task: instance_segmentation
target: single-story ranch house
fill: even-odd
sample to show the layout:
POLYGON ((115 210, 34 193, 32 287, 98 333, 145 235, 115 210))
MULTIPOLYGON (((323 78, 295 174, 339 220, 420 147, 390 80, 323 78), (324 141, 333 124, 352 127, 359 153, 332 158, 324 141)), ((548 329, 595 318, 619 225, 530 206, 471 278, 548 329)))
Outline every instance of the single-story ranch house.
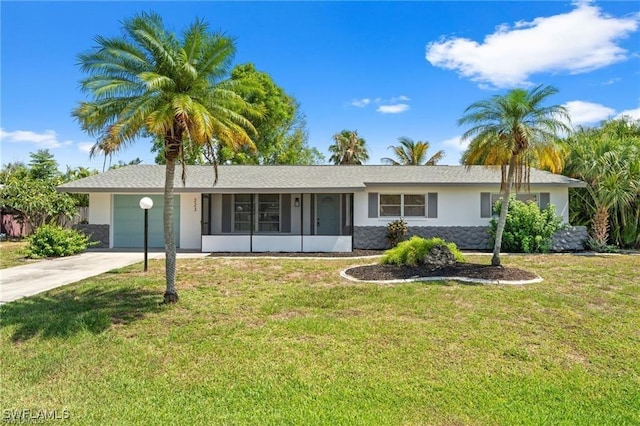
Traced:
MULTIPOLYGON (((219 167, 219 180, 214 186, 214 169, 210 166, 186 166, 186 184, 182 184, 180 165, 176 169, 174 212, 176 245, 181 249, 200 250, 204 252, 347 252, 356 249, 387 249, 387 224, 401 218, 408 223, 410 235, 437 236, 456 243, 462 249, 490 249, 488 228, 492 213, 492 203, 499 197, 500 167, 464 166, 250 166, 225 165, 219 167)), ((149 212, 149 247, 163 247, 163 195, 165 167, 157 165, 138 165, 115 169, 59 186, 60 191, 89 194, 88 224, 80 226, 107 248, 143 247, 144 215, 138 204, 142 197, 150 197, 154 203, 149 212)), ((532 168, 530 176, 530 192, 519 192, 517 198, 536 202, 542 207, 553 204, 564 223, 568 223, 568 188, 585 186, 581 181, 532 168)), ((555 236, 554 250, 581 250, 586 236, 585 227, 569 227, 555 236)))

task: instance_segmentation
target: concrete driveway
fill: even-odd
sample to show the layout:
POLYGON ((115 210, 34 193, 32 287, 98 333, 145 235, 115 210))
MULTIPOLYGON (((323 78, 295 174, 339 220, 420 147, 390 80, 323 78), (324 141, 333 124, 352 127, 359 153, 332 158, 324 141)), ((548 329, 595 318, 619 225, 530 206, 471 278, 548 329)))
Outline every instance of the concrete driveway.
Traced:
MULTIPOLYGON (((25 265, 0 270, 0 304, 6 303, 24 297, 33 295, 103 273, 139 262, 143 262, 145 255, 141 252, 90 251, 75 256, 44 260, 25 265)), ((208 255, 205 253, 187 253, 183 255, 178 253, 178 257, 195 257, 208 255)), ((155 252, 148 255, 148 259, 162 259, 165 253, 155 252)))

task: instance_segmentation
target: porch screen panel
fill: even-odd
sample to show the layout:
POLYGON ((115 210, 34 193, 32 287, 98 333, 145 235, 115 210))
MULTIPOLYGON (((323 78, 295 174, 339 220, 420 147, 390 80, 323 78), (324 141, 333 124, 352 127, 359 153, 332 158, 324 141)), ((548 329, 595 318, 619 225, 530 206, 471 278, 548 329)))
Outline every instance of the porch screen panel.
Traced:
POLYGON ((210 216, 211 204, 211 194, 202 194, 201 207, 202 205, 201 212, 201 231, 202 235, 211 235, 210 216))
POLYGON ((281 209, 282 213, 281 222, 281 233, 291 233, 291 194, 281 194, 281 209))
POLYGON ((231 218, 232 210, 232 194, 222 194, 222 211, 221 216, 222 224, 221 231, 227 233, 231 232, 231 228, 232 216, 231 218))
POLYGON ((342 194, 341 197, 341 220, 340 235, 349 235, 345 232, 347 228, 347 201, 346 203, 347 198, 347 194, 342 194))
POLYGON ((437 218, 438 216, 437 211, 438 213, 438 194, 436 193, 428 193, 428 207, 427 218, 437 218))
POLYGON ((368 217, 371 218, 377 218, 378 216, 378 193, 373 193, 373 192, 368 194, 368 217))
POLYGON ((484 218, 490 218, 492 215, 491 194, 487 192, 483 192, 479 195, 481 195, 481 217, 484 218))

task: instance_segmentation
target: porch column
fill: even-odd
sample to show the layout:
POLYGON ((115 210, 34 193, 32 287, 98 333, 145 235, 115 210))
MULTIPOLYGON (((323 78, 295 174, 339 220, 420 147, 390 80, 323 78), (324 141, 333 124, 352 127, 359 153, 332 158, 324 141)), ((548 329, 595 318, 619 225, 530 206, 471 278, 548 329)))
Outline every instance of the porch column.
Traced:
POLYGON ((304 193, 300 193, 300 236, 301 242, 300 251, 303 252, 304 250, 304 200, 304 193))
POLYGON ((251 194, 250 197, 250 208, 251 212, 250 219, 251 217, 250 224, 250 253, 254 252, 253 251, 253 242, 254 222, 254 198, 255 194, 251 194))

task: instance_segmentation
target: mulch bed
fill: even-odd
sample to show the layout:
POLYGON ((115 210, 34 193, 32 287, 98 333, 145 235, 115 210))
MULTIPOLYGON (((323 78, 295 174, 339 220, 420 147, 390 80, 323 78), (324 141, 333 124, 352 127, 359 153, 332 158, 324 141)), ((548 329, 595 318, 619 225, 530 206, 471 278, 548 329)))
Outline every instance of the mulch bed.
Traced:
POLYGON ((515 268, 476 264, 472 263, 456 263, 456 264, 437 268, 423 265, 414 267, 383 264, 361 266, 350 268, 345 272, 349 275, 360 280, 375 281, 408 279, 424 277, 459 277, 488 280, 513 281, 529 280, 537 278, 536 274, 523 270, 515 268))

